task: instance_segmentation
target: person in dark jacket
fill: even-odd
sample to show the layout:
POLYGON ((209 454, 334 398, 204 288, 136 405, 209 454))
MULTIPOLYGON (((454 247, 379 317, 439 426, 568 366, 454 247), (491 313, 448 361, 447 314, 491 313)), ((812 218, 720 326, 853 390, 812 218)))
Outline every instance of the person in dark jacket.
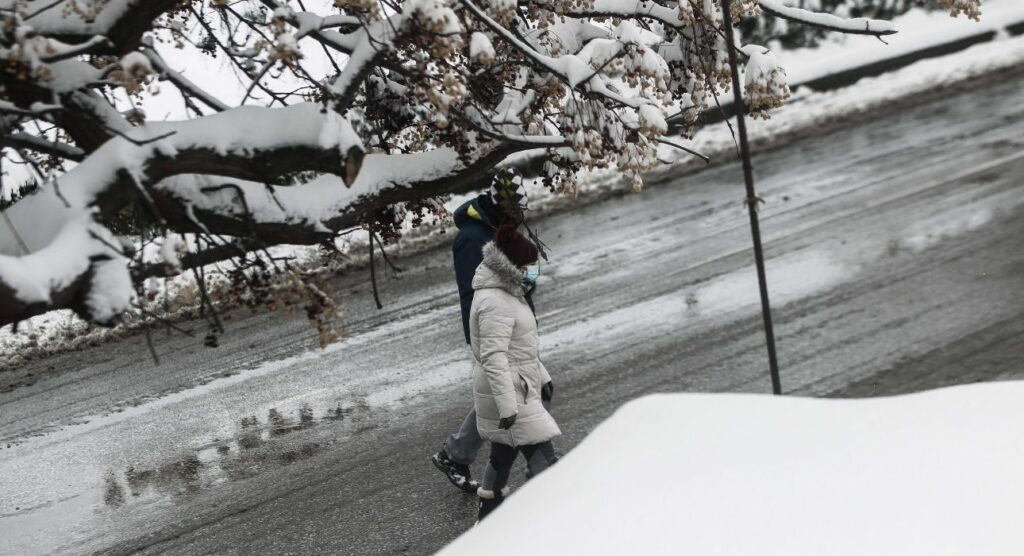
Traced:
MULTIPOLYGON (((470 343, 469 318, 474 294, 472 280, 483 259, 483 247, 493 240, 497 229, 504 224, 520 225, 528 199, 525 188, 513 180, 515 174, 504 169, 496 177, 490 190, 464 203, 454 212, 454 222, 459 231, 453 244, 453 258, 460 301, 463 328, 466 344, 470 343)), ((477 430, 477 418, 475 410, 471 408, 458 430, 447 438, 442 447, 431 459, 435 466, 446 475, 451 483, 465 492, 476 493, 479 486, 478 482, 472 479, 469 467, 474 461, 484 441, 477 430)), ((538 451, 528 462, 527 476, 533 476, 549 466, 557 459, 553 451, 549 449, 542 452, 538 451)), ((554 386, 548 382, 543 390, 544 403, 549 404, 554 386)), ((534 310, 531 287, 525 298, 531 310, 534 310)))
MULTIPOLYGON (((504 223, 518 225, 521 220, 521 212, 510 214, 494 201, 496 188, 466 202, 457 209, 453 216, 455 224, 459 231, 453 244, 453 258, 460 301, 463 327, 466 343, 470 343, 469 324, 469 315, 474 293, 472 286, 472 280, 479 265, 483 259, 483 247, 494 238, 495 231, 504 223)), ((526 199, 525 188, 516 193, 519 212, 525 207, 526 199)), ((532 295, 528 297, 533 310, 532 295)))

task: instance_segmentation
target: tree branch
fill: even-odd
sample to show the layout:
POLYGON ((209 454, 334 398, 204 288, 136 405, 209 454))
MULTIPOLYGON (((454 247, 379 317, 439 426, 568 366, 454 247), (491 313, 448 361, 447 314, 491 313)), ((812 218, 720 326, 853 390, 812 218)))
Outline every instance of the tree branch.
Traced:
MULTIPOLYGON (((153 20, 179 4, 181 0, 126 0, 105 3, 93 19, 86 21, 78 14, 74 12, 66 15, 59 10, 44 11, 40 8, 28 23, 37 34, 69 44, 80 44, 89 42, 99 35, 106 37, 110 41, 97 53, 123 55, 136 49, 143 35, 151 29, 153 20)), ((40 1, 29 3, 28 9, 45 3, 40 1)))
POLYGON ((169 67, 164 59, 150 46, 142 50, 153 65, 155 70, 164 78, 176 86, 182 93, 198 100, 215 111, 221 112, 229 109, 229 106, 207 92, 180 73, 173 70, 169 67))
POLYGON ((61 158, 78 162, 82 161, 85 156, 85 152, 77 147, 56 141, 50 141, 38 136, 25 133, 14 133, 12 134, 0 136, 0 146, 9 147, 19 149, 26 149, 61 158))
POLYGON ((70 47, 61 49, 54 54, 43 57, 42 61, 46 63, 53 63, 73 58, 82 55, 95 53, 112 48, 113 44, 110 40, 103 36, 95 36, 88 40, 70 47))
POLYGON ((813 12, 803 9, 785 6, 775 0, 760 0, 760 7, 767 13, 780 18, 832 31, 848 34, 857 34, 879 36, 890 35, 897 32, 893 24, 887 21, 864 18, 845 19, 831 14, 813 12))
POLYGON ((347 190, 336 176, 323 176, 303 185, 267 187, 260 183, 235 181, 232 194, 203 195, 202 190, 225 182, 214 178, 183 176, 160 183, 150 192, 171 229, 183 232, 199 232, 249 238, 267 244, 317 244, 334 237, 336 233, 358 226, 372 213, 389 205, 451 193, 461 193, 483 188, 489 185, 493 168, 511 154, 537 147, 518 144, 501 146, 467 165, 462 164, 454 152, 448 149, 405 155, 370 154, 365 158, 363 175, 347 190), (245 205, 237 202, 239 195, 244 195, 245 205))

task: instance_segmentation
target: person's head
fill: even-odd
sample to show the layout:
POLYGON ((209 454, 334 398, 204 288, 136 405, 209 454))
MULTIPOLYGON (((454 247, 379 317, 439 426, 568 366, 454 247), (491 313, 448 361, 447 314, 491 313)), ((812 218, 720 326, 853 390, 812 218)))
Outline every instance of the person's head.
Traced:
POLYGON ((527 237, 518 231, 514 225, 504 224, 498 228, 494 240, 495 244, 502 253, 518 268, 525 270, 528 266, 536 264, 538 259, 538 249, 527 237))
POLYGON ((512 168, 503 168, 497 172, 493 179, 489 192, 489 198, 496 210, 501 224, 507 223, 517 225, 524 221, 524 212, 527 208, 527 193, 525 188, 517 177, 517 172, 512 168))

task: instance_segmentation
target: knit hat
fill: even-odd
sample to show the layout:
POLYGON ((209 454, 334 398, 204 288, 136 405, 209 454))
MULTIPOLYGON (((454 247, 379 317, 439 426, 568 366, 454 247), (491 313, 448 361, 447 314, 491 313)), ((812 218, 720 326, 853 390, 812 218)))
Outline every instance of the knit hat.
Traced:
POLYGON ((537 262, 538 258, 538 251, 535 245, 525 236, 516 230, 515 226, 506 224, 500 227, 496 232, 494 241, 499 250, 517 267, 523 267, 537 262))
POLYGON ((489 193, 492 202, 506 214, 513 215, 520 213, 527 208, 527 191, 522 183, 516 183, 517 172, 512 168, 503 168, 495 175, 490 188, 489 193))

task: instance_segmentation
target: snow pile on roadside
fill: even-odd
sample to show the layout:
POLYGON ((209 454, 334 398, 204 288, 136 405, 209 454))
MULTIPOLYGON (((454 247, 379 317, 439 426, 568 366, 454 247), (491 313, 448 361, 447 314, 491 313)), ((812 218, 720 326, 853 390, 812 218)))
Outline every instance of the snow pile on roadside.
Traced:
POLYGON ((610 554, 863 555, 1024 554, 1024 537, 1019 534, 1024 482, 1019 463, 1024 460, 1024 411, 1024 381, 962 386, 897 397, 856 400, 826 400, 734 394, 661 394, 629 402, 603 423, 557 465, 516 492, 495 513, 440 552, 442 556, 520 554, 525 548, 536 554, 610 554))
MULTIPOLYGON (((947 87, 953 87, 984 75, 1005 70, 1024 63, 1024 37, 1016 37, 980 44, 951 55, 923 60, 884 75, 862 79, 852 86, 828 92, 813 92, 797 89, 792 99, 768 120, 747 120, 748 133, 752 141, 768 143, 796 133, 812 129, 896 102, 902 98, 947 87)), ((714 125, 703 128, 695 134, 691 147, 698 151, 713 157, 734 156, 734 143, 729 128, 724 125, 714 125)), ((663 145, 660 157, 678 163, 703 165, 687 154, 663 145)), ((678 170, 673 165, 669 165, 665 170, 678 170)))
POLYGON ((913 9, 891 20, 899 32, 884 38, 884 42, 870 36, 833 34, 827 35, 816 47, 785 50, 777 45, 768 45, 776 52, 780 63, 786 70, 790 83, 802 83, 883 60, 897 57, 922 49, 951 43, 964 38, 990 31, 1002 31, 1006 25, 1024 22, 1024 3, 1019 0, 985 0, 982 6, 982 15, 979 22, 963 17, 952 18, 946 10, 913 9))

